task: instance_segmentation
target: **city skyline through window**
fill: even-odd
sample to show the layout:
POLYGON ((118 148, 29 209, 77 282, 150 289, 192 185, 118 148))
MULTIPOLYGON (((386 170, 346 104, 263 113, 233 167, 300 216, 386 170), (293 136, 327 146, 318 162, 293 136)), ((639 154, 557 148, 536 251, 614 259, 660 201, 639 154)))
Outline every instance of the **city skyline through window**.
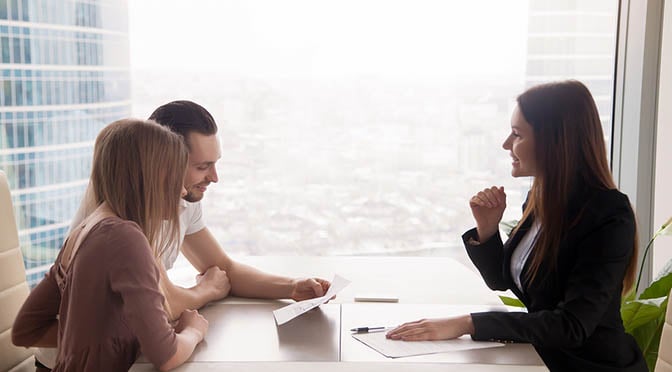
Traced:
POLYGON ((500 147, 509 130, 509 117, 517 96, 528 86, 546 81, 574 78, 584 81, 594 93, 605 127, 605 141, 610 142, 613 76, 618 2, 614 1, 580 2, 570 1, 456 2, 434 1, 347 1, 336 4, 301 0, 283 2, 255 1, 201 1, 198 14, 191 11, 193 5, 181 2, 149 1, 130 3, 130 19, 133 115, 146 118, 157 106, 175 99, 189 99, 204 105, 219 123, 223 157, 216 166, 221 180, 206 191, 204 213, 208 225, 227 252, 237 254, 382 255, 462 255, 460 234, 473 225, 467 199, 480 189, 494 185, 504 185, 509 195, 506 219, 516 219, 531 180, 510 178, 510 155, 500 147), (151 22, 144 21, 160 8, 163 16, 151 22))
POLYGON ((351 0, 336 3, 302 0, 198 0, 90 1, 0 0, 0 74, 0 168, 8 174, 30 284, 35 284, 54 260, 88 180, 93 140, 103 125, 128 116, 147 118, 157 106, 176 99, 190 99, 209 109, 218 124, 223 158, 216 164, 221 180, 206 191, 204 211, 207 225, 227 252, 236 255, 420 255, 463 256, 459 235, 473 224, 467 200, 476 192, 492 185, 505 185, 509 199, 505 219, 517 219, 531 180, 510 177, 511 156, 500 147, 509 131, 509 122, 516 96, 528 87, 542 82, 572 78, 583 81, 592 91, 600 112, 608 145, 611 141, 611 131, 618 1, 481 0, 472 2, 351 0))

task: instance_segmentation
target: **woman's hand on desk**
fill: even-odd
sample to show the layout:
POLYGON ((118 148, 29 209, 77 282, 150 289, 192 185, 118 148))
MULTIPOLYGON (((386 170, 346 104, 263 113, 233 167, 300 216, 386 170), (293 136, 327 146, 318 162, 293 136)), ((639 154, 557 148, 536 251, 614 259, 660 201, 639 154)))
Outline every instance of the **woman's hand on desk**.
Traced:
POLYGON ((323 296, 328 290, 331 284, 329 281, 318 278, 305 278, 301 279, 297 279, 293 280, 293 286, 290 298, 296 301, 302 301, 304 300, 323 296))
POLYGON ((208 321, 195 310, 184 310, 181 315, 175 328, 177 345, 175 353, 161 366, 157 366, 162 371, 168 371, 184 363, 192 354, 197 344, 203 340, 207 332, 208 326, 208 321))
POLYGON ((184 310, 174 328, 176 333, 181 333, 188 329, 194 332, 198 337, 199 342, 204 339, 208 329, 209 325, 208 321, 196 310, 184 310))
POLYGON ((471 315, 458 316, 458 317, 434 319, 424 319, 412 322, 406 323, 388 332, 385 336, 389 339, 408 341, 415 341, 438 340, 451 339, 459 337, 466 334, 472 334, 474 331, 471 315))

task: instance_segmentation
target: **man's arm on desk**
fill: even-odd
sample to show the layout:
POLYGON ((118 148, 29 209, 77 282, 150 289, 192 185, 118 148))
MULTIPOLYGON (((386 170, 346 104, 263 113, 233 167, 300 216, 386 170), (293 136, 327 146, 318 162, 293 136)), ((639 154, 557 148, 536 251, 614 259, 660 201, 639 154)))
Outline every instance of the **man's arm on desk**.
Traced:
POLYGON ((317 278, 294 279, 270 274, 233 260, 226 254, 209 230, 205 228, 193 234, 186 235, 181 250, 184 255, 196 269, 202 272, 209 267, 215 265, 226 272, 231 284, 231 294, 240 297, 273 299, 290 298, 298 301, 321 296, 326 292, 330 285, 328 281, 317 278))
POLYGON ((188 309, 193 310, 198 309, 210 302, 227 296, 231 287, 226 272, 215 266, 206 269, 203 274, 197 277, 197 283, 194 287, 188 288, 183 288, 172 283, 169 279, 164 269, 161 270, 161 277, 171 311, 171 318, 175 319, 179 318, 183 311, 188 309))

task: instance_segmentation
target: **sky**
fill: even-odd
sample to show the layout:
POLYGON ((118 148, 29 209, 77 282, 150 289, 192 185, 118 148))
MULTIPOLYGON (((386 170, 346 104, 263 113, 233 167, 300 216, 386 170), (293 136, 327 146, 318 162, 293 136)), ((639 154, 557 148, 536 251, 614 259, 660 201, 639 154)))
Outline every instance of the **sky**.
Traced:
POLYGON ((415 76, 452 77, 457 74, 478 75, 523 74, 525 56, 528 0, 509 1, 489 0, 470 1, 426 0, 343 0, 337 1, 303 0, 130 0, 129 5, 129 28, 132 69, 191 69, 243 75, 308 76, 344 76, 356 74, 389 74, 415 76))

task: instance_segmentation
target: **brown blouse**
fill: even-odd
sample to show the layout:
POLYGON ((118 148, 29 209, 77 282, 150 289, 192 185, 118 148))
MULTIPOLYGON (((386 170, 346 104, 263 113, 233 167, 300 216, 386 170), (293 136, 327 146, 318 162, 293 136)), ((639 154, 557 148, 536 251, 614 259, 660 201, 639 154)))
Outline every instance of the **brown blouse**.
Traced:
POLYGON ((120 371, 129 369, 141 351, 155 366, 160 367, 176 352, 177 344, 175 333, 162 306, 164 298, 158 289, 159 271, 155 264, 147 241, 137 224, 114 217, 104 219, 90 231, 83 241, 69 268, 60 288, 56 277, 61 258, 60 253, 55 263, 45 277, 31 292, 16 318, 13 328, 13 338, 19 344, 34 344, 45 332, 45 328, 59 315, 58 344, 58 354, 54 371, 120 371))

